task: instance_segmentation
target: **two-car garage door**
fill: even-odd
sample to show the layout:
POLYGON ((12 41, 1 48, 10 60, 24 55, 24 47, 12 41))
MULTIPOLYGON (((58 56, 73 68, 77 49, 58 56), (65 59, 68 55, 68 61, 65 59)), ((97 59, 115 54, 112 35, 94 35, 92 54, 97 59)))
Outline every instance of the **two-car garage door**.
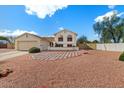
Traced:
POLYGON ((18 50, 28 50, 33 47, 37 47, 38 46, 38 42, 36 41, 19 41, 18 44, 18 50))

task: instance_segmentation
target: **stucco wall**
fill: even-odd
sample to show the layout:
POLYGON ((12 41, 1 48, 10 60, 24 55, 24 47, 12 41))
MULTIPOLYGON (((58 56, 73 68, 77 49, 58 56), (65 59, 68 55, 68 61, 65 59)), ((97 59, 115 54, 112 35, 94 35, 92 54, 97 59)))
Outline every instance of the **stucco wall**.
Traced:
POLYGON ((124 43, 111 43, 107 44, 97 44, 96 47, 97 50, 101 50, 112 51, 124 51, 124 43))
POLYGON ((67 47, 67 44, 71 44, 75 46, 76 46, 76 35, 74 33, 66 31, 62 31, 58 33, 55 35, 55 42, 58 44, 63 44, 64 47, 67 47), (70 35, 72 36, 72 41, 70 42, 67 41, 67 36, 70 35), (58 41, 58 37, 62 35, 63 37, 63 42, 60 42, 58 41))
POLYGON ((41 39, 40 44, 40 49, 43 50, 47 50, 49 45, 49 42, 41 39))
POLYGON ((22 42, 27 42, 36 41, 37 43, 38 44, 34 47, 40 47, 40 41, 41 43, 40 38, 37 37, 29 34, 28 33, 26 37, 26 34, 25 34, 21 36, 17 38, 16 37, 15 44, 15 49, 18 50, 19 50, 19 43, 22 42))

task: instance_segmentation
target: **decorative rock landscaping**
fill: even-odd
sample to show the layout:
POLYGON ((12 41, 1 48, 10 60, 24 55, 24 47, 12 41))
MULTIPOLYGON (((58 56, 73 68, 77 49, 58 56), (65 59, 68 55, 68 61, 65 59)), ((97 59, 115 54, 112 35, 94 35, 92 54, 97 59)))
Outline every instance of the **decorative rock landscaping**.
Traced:
MULTIPOLYGON (((20 56, 6 60, 4 64, 1 64, 1 69, 12 68, 14 72, 15 73, 10 74, 6 77, 0 78, 0 87, 3 88, 69 88, 95 88, 99 87, 100 88, 113 88, 117 87, 119 88, 124 87, 124 63, 118 60, 119 57, 121 53, 120 52, 102 51, 91 50, 87 50, 88 54, 87 54, 85 50, 82 50, 81 52, 80 50, 81 56, 67 58, 63 60, 51 61, 32 60, 32 54, 20 56)), ((43 54, 47 55, 49 51, 45 51, 37 54, 33 54, 34 55, 38 55, 43 54)), ((53 55, 55 51, 51 51, 52 56, 53 55)), ((72 51, 75 52, 80 52, 78 51, 72 51)), ((59 53, 63 51, 58 51, 59 53)), ((42 55, 40 58, 43 57, 42 55)))
POLYGON ((79 56, 83 54, 83 51, 45 51, 37 54, 33 54, 32 57, 33 59, 38 60, 45 61, 52 60, 56 60, 65 59, 73 57, 79 56))
POLYGON ((5 70, 0 70, 0 78, 3 77, 5 77, 9 75, 7 74, 14 72, 10 69, 3 69, 5 70))

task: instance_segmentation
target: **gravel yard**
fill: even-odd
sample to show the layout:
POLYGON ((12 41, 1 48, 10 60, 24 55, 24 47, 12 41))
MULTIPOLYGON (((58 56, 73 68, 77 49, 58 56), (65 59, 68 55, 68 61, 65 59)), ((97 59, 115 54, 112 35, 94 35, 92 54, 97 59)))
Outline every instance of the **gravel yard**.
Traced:
POLYGON ((118 61, 118 58, 120 54, 119 52, 113 52, 101 51, 89 50, 87 55, 83 53, 82 55, 65 59, 57 60, 52 61, 52 60, 47 61, 39 60, 33 60, 30 54, 14 58, 7 60, 3 62, 0 62, 0 68, 9 68, 13 69, 14 72, 10 74, 6 77, 2 78, 0 78, 0 87, 23 87, 27 88, 28 87, 37 88, 65 87, 111 87, 124 87, 124 62, 118 61))

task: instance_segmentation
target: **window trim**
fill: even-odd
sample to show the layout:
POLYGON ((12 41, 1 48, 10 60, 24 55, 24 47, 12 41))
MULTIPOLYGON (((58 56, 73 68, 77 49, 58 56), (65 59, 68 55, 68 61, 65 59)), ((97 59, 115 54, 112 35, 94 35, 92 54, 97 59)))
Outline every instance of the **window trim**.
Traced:
POLYGON ((58 41, 61 42, 63 42, 63 36, 62 35, 58 37, 58 41))
POLYGON ((72 35, 68 35, 67 37, 67 41, 70 42, 74 41, 73 40, 72 35))

